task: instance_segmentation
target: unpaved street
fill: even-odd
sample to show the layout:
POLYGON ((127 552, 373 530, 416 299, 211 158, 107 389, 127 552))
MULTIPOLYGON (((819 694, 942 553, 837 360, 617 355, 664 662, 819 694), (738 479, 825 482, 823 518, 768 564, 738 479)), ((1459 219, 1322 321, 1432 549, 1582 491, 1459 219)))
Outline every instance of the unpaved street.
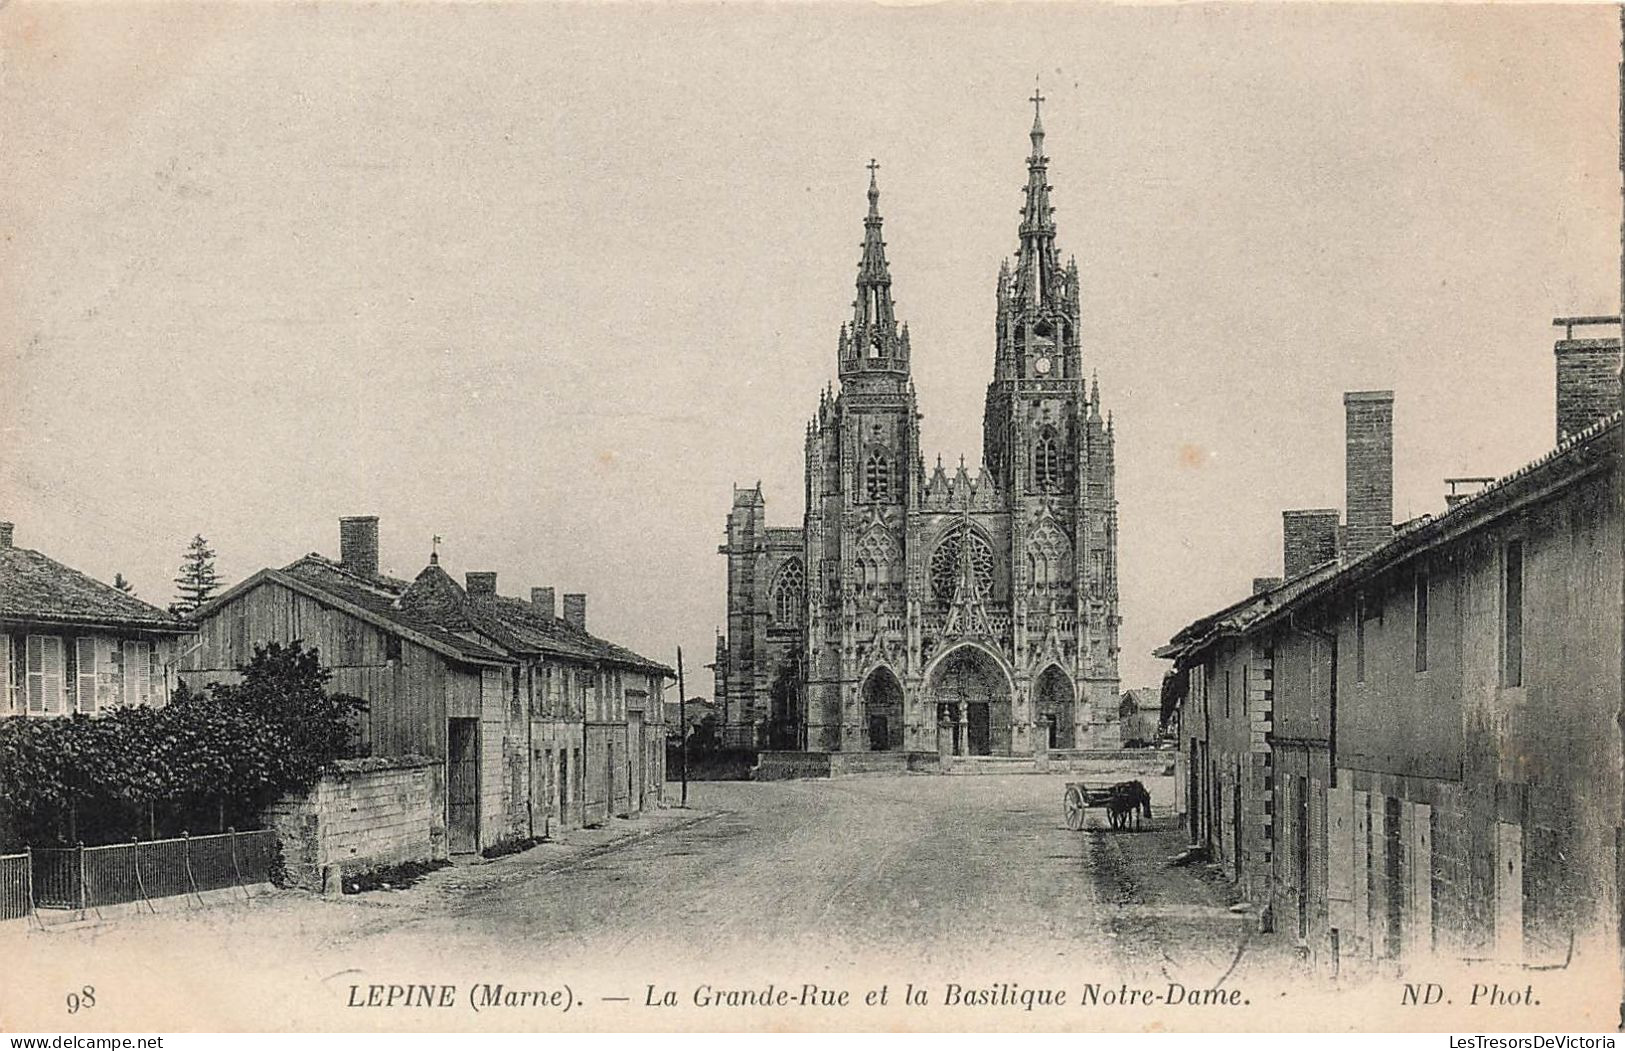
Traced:
MULTIPOLYGON (((1012 988, 1136 979, 1204 985, 1243 978, 1253 919, 1231 913, 1226 885, 1163 863, 1182 838, 1158 817, 1159 832, 1067 831, 1060 816, 1064 775, 898 777, 775 783, 706 783, 691 786, 692 813, 664 814, 666 831, 587 855, 552 855, 544 848, 490 863, 458 864, 405 891, 372 893, 331 901, 290 893, 232 906, 122 919, 23 937, 20 948, 42 963, 8 994, 8 1004, 53 1003, 60 988, 96 981, 102 1021, 121 1025, 189 1002, 197 1028, 223 1024, 244 1011, 269 1012, 281 1023, 453 1027, 471 1020, 414 1007, 405 1016, 353 1006, 370 986, 456 984, 462 991, 478 981, 546 992, 568 986, 576 1024, 603 1023, 670 991, 689 1006, 698 984, 722 991, 776 986, 869 987, 888 981, 1012 988)), ((486 1012, 479 1023, 502 1028, 550 1027, 557 1019, 486 1012)), ((1160 804, 1167 784, 1153 783, 1160 804)))

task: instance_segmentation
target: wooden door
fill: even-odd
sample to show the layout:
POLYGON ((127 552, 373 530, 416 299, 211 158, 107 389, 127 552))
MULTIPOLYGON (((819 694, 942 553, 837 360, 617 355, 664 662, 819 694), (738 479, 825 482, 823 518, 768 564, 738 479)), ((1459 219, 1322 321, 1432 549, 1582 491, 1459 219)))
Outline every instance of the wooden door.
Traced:
POLYGON ((970 703, 967 712, 968 722, 967 731, 969 739, 969 753, 975 755, 989 755, 991 750, 990 706, 986 703, 970 703))
POLYGON ((630 782, 629 787, 636 802, 636 809, 640 812, 644 809, 646 802, 645 789, 648 781, 647 766, 647 747, 642 713, 634 712, 628 716, 629 734, 630 782))
POLYGON ((477 719, 453 718, 448 721, 447 804, 448 846, 452 854, 474 853, 479 849, 479 724, 477 719))

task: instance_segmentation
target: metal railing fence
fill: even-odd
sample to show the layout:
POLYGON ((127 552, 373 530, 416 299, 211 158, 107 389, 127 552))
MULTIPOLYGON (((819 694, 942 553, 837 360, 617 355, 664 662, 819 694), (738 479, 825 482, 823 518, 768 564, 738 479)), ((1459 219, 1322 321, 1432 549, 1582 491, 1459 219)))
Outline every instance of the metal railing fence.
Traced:
POLYGON ((0 920, 22 918, 41 909, 85 910, 130 903, 150 904, 156 899, 182 896, 235 887, 247 892, 248 884, 269 882, 277 854, 276 834, 269 829, 245 832, 230 831, 220 834, 88 847, 81 845, 70 848, 32 848, 20 855, 0 855, 0 920))

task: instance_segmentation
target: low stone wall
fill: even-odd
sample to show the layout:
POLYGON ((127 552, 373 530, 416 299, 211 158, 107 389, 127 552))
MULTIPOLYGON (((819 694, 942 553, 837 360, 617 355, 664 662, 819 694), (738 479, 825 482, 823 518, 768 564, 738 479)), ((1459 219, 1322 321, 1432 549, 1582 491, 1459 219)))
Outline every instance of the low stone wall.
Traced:
POLYGON ((1074 772, 1086 774, 1123 774, 1126 778, 1171 776, 1178 752, 1171 750, 1143 749, 1123 749, 1119 750, 1079 750, 1050 752, 1047 768, 1052 772, 1074 772))
POLYGON ((939 758, 936 753, 868 751, 864 752, 762 752, 751 777, 758 781, 793 779, 888 775, 916 772, 938 772, 939 758))
POLYGON ((758 762, 751 774, 752 780, 766 781, 829 777, 831 773, 831 754, 818 752, 774 751, 762 751, 759 756, 758 762))
POLYGON ((267 825, 277 832, 288 882, 303 889, 321 890, 323 869, 336 864, 345 874, 408 861, 426 861, 447 858, 444 762, 428 757, 410 756, 342 760, 307 793, 282 799, 264 814, 267 825))

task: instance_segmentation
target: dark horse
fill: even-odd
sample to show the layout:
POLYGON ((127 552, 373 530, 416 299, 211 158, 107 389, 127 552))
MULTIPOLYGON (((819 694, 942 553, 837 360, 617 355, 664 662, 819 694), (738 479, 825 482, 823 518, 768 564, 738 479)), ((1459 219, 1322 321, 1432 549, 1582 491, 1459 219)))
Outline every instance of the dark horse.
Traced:
POLYGON ((1113 830, 1127 829, 1131 817, 1137 830, 1142 816, 1149 821, 1151 817, 1151 798, 1149 792, 1139 780, 1118 783, 1112 786, 1107 804, 1109 823, 1113 830))

